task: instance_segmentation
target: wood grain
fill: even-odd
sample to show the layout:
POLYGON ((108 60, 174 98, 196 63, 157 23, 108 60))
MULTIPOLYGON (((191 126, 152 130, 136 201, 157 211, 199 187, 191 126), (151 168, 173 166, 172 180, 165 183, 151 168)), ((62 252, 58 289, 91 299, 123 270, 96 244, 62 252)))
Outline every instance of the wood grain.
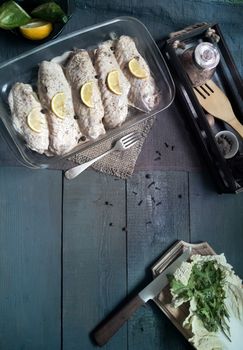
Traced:
MULTIPOLYGON (((152 173, 141 172, 133 176, 127 183, 127 227, 128 237, 127 241, 128 271, 128 291, 138 292, 152 280, 151 266, 172 243, 178 239, 189 240, 189 225, 188 182, 187 173, 179 172, 162 172, 157 171, 152 173)), ((128 349, 183 349, 189 348, 186 342, 175 330, 170 322, 161 313, 157 308, 150 303, 145 307, 140 308, 132 318, 128 321, 128 349)))
MULTIPOLYGON (((63 259, 63 350, 70 350, 83 349, 87 350, 95 348, 90 339, 90 333, 117 305, 126 295, 126 233, 123 229, 125 225, 125 182, 112 177, 101 175, 90 170, 80 175, 77 179, 64 182, 63 244, 64 248, 63 259)), ((126 327, 123 327, 111 340, 104 349, 112 349, 122 350, 126 349, 126 327)))
POLYGON ((32 171, 21 168, 0 168, 0 267, 0 348, 6 350, 17 350, 21 349, 30 350, 59 350, 61 345, 61 302, 60 298, 61 276, 61 212, 62 180, 60 172, 32 171))
POLYGON ((214 248, 217 253, 222 253, 224 252, 228 262, 234 267, 236 273, 243 279, 243 266, 242 262, 243 240, 243 197, 241 194, 237 195, 233 194, 224 194, 220 195, 216 193, 214 188, 210 180, 206 174, 189 173, 190 183, 190 208, 191 236, 192 242, 197 242, 201 240, 205 240, 214 248))
POLYGON ((144 305, 144 301, 138 296, 140 295, 136 295, 123 306, 116 313, 110 317, 102 324, 95 330, 94 335, 95 342, 101 347, 107 343, 111 338, 124 324, 134 313, 137 309, 143 305, 144 305))

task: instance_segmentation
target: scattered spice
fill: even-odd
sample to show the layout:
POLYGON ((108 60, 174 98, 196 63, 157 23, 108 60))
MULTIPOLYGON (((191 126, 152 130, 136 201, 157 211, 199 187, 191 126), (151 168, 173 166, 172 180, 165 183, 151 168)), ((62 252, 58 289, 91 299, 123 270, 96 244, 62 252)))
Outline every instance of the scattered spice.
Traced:
POLYGON ((154 181, 150 183, 147 188, 149 188, 156 183, 154 181))
POLYGON ((156 203, 156 206, 158 206, 162 204, 161 200, 160 202, 156 203))
POLYGON ((114 224, 110 223, 109 222, 109 226, 112 226, 114 224))
POLYGON ((174 150, 175 146, 173 144, 171 147, 172 152, 174 150))
POLYGON ((151 199, 155 204, 155 200, 154 197, 151 197, 151 199))
POLYGON ((156 151, 157 154, 161 156, 161 153, 158 151, 156 151))
POLYGON ((128 228, 124 227, 123 226, 122 231, 127 231, 127 229, 128 228))
POLYGON ((79 142, 82 141, 82 142, 86 141, 86 137, 84 135, 80 137, 79 142))
POLYGON ((107 201, 106 200, 105 205, 109 205, 109 202, 107 201))
POLYGON ((161 157, 158 157, 153 160, 156 161, 157 161, 161 159, 161 157))
POLYGON ((158 187, 155 187, 156 190, 162 190, 158 187))
POLYGON ((179 193, 178 198, 182 198, 182 195, 180 194, 179 193))
POLYGON ((145 225, 150 224, 153 222, 149 221, 145 223, 147 224, 145 225))
POLYGON ((137 192, 133 191, 131 192, 136 195, 137 195, 137 192))
POLYGON ((139 207, 142 203, 144 201, 142 200, 141 200, 138 204, 139 207))
POLYGON ((165 142, 164 143, 167 149, 169 146, 166 142, 165 142))
POLYGON ((145 177, 146 179, 150 179, 151 177, 151 175, 150 174, 146 174, 145 177))

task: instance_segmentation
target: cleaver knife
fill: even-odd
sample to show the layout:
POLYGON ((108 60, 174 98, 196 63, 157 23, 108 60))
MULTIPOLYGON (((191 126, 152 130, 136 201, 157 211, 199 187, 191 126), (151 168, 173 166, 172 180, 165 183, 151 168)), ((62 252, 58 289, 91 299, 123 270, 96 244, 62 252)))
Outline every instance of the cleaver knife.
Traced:
POLYGON ((189 247, 171 264, 159 275, 149 284, 137 295, 132 299, 123 307, 117 312, 112 316, 106 320, 93 332, 93 337, 97 345, 101 346, 105 345, 108 341, 120 328, 139 307, 143 305, 148 301, 156 297, 161 291, 168 283, 167 274, 173 274, 176 270, 182 263, 188 259, 191 253, 191 249, 189 247))

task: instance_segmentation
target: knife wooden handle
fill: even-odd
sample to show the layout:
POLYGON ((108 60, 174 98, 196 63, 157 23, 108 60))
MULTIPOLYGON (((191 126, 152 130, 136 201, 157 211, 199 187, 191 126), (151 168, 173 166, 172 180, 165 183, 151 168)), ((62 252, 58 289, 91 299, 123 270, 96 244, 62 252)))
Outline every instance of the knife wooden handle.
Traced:
POLYGON ((99 325, 93 334, 93 337, 97 345, 101 346, 105 345, 108 341, 120 328, 129 318, 138 308, 144 304, 144 302, 138 295, 132 299, 123 307, 116 313, 103 322, 100 326, 99 325))

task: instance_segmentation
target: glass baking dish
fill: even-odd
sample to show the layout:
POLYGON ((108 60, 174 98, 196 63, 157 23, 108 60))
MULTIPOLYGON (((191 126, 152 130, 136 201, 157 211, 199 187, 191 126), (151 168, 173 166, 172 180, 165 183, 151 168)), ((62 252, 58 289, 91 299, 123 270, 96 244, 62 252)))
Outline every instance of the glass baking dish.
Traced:
POLYGON ((72 33, 40 46, 0 65, 0 116, 5 127, 1 129, 3 135, 20 162, 26 166, 33 168, 47 168, 52 164, 58 160, 67 158, 79 152, 86 150, 111 137, 117 136, 124 131, 169 107, 174 98, 175 90, 174 84, 166 64, 158 48, 149 32, 143 24, 134 18, 128 17, 120 17, 104 23, 95 25, 72 33), (123 35, 128 35, 134 38, 138 49, 147 62, 159 90, 160 98, 160 102, 153 111, 147 113, 131 108, 127 120, 121 126, 111 130, 107 130, 105 135, 94 141, 88 141, 80 144, 67 154, 59 156, 48 157, 37 153, 29 149, 22 138, 17 134, 12 125, 10 111, 7 100, 10 89, 15 82, 31 83, 35 87, 37 79, 38 65, 42 60, 50 60, 62 54, 75 48, 94 49, 100 43, 109 39, 123 35))

